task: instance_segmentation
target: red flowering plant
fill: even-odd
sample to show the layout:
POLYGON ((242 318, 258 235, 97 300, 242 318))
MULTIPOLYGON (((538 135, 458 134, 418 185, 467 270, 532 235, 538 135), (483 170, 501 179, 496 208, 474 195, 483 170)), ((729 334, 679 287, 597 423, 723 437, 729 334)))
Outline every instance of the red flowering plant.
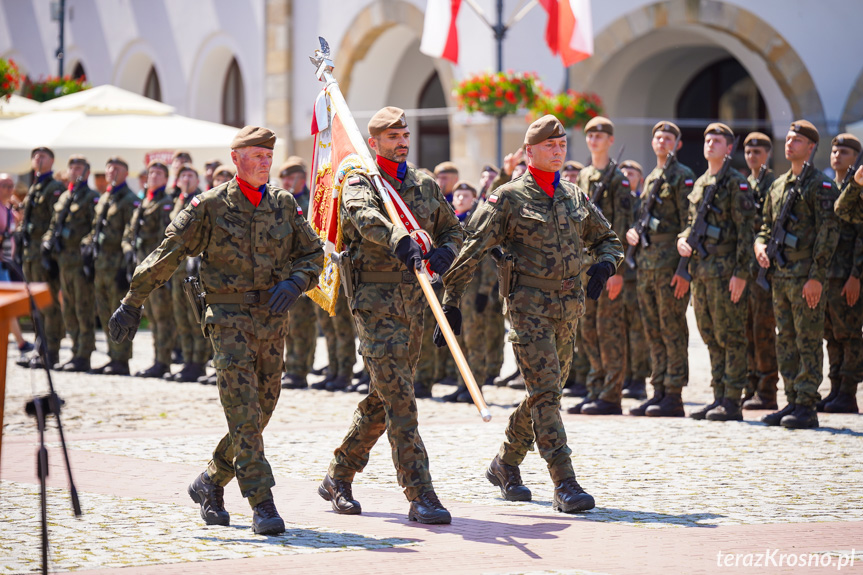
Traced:
POLYGON ((67 76, 48 76, 47 78, 34 82, 28 80, 24 82, 23 95, 39 102, 44 102, 62 96, 82 91, 91 87, 84 76, 77 79, 67 76))
POLYGON ((597 95, 592 93, 581 93, 571 90, 562 93, 554 94, 546 89, 535 101, 530 110, 529 119, 530 121, 548 114, 556 116, 566 128, 582 128, 591 119, 603 113, 601 101, 597 95))
POLYGON ((453 93, 455 99, 459 107, 469 113, 481 112, 491 116, 503 116, 514 113, 520 108, 531 108, 539 92, 537 77, 534 73, 509 72, 485 73, 476 75, 466 78, 457 85, 453 93))
POLYGON ((10 97, 21 85, 21 75, 17 65, 13 60, 0 58, 0 97, 8 101, 10 97))

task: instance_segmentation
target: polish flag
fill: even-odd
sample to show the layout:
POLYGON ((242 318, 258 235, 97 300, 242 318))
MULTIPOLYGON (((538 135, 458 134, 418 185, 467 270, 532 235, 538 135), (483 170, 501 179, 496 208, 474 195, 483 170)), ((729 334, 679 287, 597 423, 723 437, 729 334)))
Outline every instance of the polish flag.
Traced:
POLYGON ((590 0, 538 0, 543 8, 548 12, 549 18, 546 30, 546 40, 553 54, 560 54, 563 64, 568 67, 593 55, 593 36, 590 0))
POLYGON ((458 33, 456 21, 462 0, 428 0, 420 49, 421 52, 432 57, 445 59, 458 64, 458 33))

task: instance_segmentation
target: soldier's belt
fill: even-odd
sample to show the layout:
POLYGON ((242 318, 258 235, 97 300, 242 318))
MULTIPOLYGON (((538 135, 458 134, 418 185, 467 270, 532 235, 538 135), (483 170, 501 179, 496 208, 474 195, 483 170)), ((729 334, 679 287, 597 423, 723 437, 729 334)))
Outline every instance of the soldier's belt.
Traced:
POLYGON ((269 301, 270 293, 266 291, 249 291, 251 292, 227 294, 206 294, 205 301, 207 305, 216 304, 262 304, 269 301))
POLYGON ((721 244, 719 245, 705 245, 705 250, 711 255, 718 255, 723 256, 732 253, 736 250, 736 244, 721 244))
POLYGON ((416 282, 416 278, 415 274, 407 270, 399 272, 382 272, 360 271, 358 275, 358 279, 359 283, 411 283, 416 282))
POLYGON ((559 291, 563 292, 570 291, 579 285, 579 277, 574 277, 561 280, 557 280, 541 278, 524 274, 518 274, 516 285, 531 287, 548 291, 559 291))
POLYGON ((664 242, 673 241, 677 239, 678 235, 674 233, 668 233, 658 234, 648 233, 648 237, 652 243, 659 243, 664 242))

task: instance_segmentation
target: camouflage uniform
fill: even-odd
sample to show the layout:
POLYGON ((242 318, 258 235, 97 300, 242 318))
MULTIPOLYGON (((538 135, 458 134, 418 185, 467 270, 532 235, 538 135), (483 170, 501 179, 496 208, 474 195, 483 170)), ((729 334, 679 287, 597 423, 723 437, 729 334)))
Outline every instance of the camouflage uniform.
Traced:
POLYGON ((91 231, 99 194, 87 186, 86 182, 81 182, 74 191, 65 191, 54 206, 55 213, 48 230, 43 237, 43 241, 54 242, 55 231, 59 228, 60 245, 54 245, 55 254, 60 272, 60 281, 63 294, 63 318, 66 329, 72 341, 73 358, 89 359, 95 348, 95 302, 93 296, 93 283, 84 277, 80 247, 82 239, 91 231), (69 207, 63 222, 59 222, 67 206, 69 207))
POLYGON ((512 325, 508 340, 512 342, 517 363, 524 378, 528 394, 511 415, 499 456, 505 464, 519 465, 535 441, 556 485, 575 476, 560 414, 561 391, 570 367, 576 324, 583 313, 585 296, 578 278, 584 264, 584 247, 588 247, 596 259, 618 265, 622 259, 622 246, 608 223, 576 186, 561 179, 551 199, 537 184, 530 171, 522 177, 495 190, 471 220, 467 228, 465 245, 445 277, 446 291, 443 304, 458 306, 475 269, 490 248, 497 245, 514 257, 515 284, 504 304, 512 325))
POLYGON ((353 367, 356 362, 356 350, 354 321, 352 317, 350 308, 344 298, 337 298, 335 315, 331 316, 317 305, 313 307, 326 342, 328 353, 328 375, 333 378, 338 377, 345 377, 349 383, 353 375, 353 367))
MULTIPOLYGON (((438 348, 434 345, 432 337, 436 323, 432 309, 427 306, 423 311, 423 332, 421 337, 420 350, 416 368, 415 381, 431 389, 433 385, 443 379, 445 375, 445 366, 442 360, 444 356, 441 350, 448 354, 448 349, 438 348)), ((431 284, 440 302, 442 295, 442 285, 439 281, 431 284)))
MULTIPOLYGON (((96 207, 92 230, 82 242, 83 245, 93 245, 95 252, 95 276, 94 280, 96 308, 102 328, 107 332, 109 320, 113 312, 119 305, 123 295, 119 280, 120 273, 125 283, 125 273, 123 252, 121 243, 125 229, 140 201, 128 186, 124 183, 111 189, 100 197, 96 207)), ((119 344, 107 337, 109 358, 113 361, 128 362, 132 355, 132 343, 127 340, 119 344)))
MULTIPOLYGON (((686 313, 689 298, 688 294, 680 299, 674 298, 674 288, 669 286, 680 258, 676 246, 677 236, 687 226, 689 205, 688 196, 694 184, 694 175, 691 169, 676 161, 669 169, 659 190, 659 198, 663 203, 655 203, 651 212, 656 224, 655 228, 648 231, 649 246, 639 247, 636 252, 638 302, 641 310, 644 330, 650 353, 651 383, 657 391, 668 390, 677 394, 688 382, 688 350, 689 336, 686 313)), ((662 168, 656 167, 645 179, 643 189, 649 192, 655 180, 662 177, 662 168)))
MULTIPOLYGON (((703 259, 696 249, 690 261, 693 303, 698 329, 708 349, 711 366, 711 385, 716 399, 727 398, 739 404, 747 377, 747 364, 745 328, 748 306, 744 293, 736 304, 731 301, 728 284, 733 276, 748 282, 754 256, 752 249, 754 234, 755 203, 745 177, 735 169, 729 168, 716 190, 712 204, 718 211, 708 211, 705 222, 719 230, 719 239, 704 237, 703 244, 709 255, 703 259)), ((707 172, 697 179, 689 196, 689 226, 693 225, 706 188, 716 183, 716 177, 707 172)), ((679 236, 684 239, 691 232, 688 226, 679 236)))
POLYGON ((849 184, 836 201, 834 208, 836 215, 844 221, 854 224, 858 224, 863 223, 863 188, 852 179, 849 184))
MULTIPOLYGON (((624 322, 626 326, 627 348, 627 359, 625 373, 625 380, 640 380, 641 384, 650 376, 650 370, 648 348, 645 338, 641 312, 638 302, 637 291, 637 268, 632 268, 623 265, 624 271, 624 286, 621 295, 624 307, 624 322)), ((640 207, 639 196, 632 192, 632 221, 634 221, 640 207)))
MULTIPOLYGON (((310 298, 303 294, 290 309, 288 323, 288 336, 285 343, 285 372, 294 375, 305 378, 312 369, 317 340, 317 330, 315 310, 319 309, 310 298)), ((308 188, 304 187, 301 193, 293 196, 304 216, 308 213, 310 194, 308 188)))
POLYGON ((213 364, 216 369, 220 398, 228 424, 228 432, 217 445, 206 472, 213 483, 224 487, 235 475, 241 491, 252 507, 272 498, 270 488, 275 484, 270 466, 265 457, 262 434, 278 401, 283 364, 282 355, 287 328, 287 314, 273 313, 267 304, 269 294, 265 291, 280 281, 293 278, 304 291, 315 285, 323 264, 323 250, 319 239, 306 220, 299 214, 290 192, 268 185, 257 208, 244 196, 235 178, 198 196, 168 225, 165 239, 137 268, 124 304, 139 307, 159 287, 166 283, 184 258, 202 255, 200 279, 207 296, 204 324, 214 350, 213 364))
MULTIPOLYGON (((798 247, 795 251, 785 246, 784 253, 789 265, 781 267, 771 262, 774 273, 772 285, 774 310, 778 329, 777 350, 779 369, 783 380, 788 403, 814 408, 820 397, 817 391, 822 379, 824 320, 826 297, 822 296, 815 309, 810 309, 802 295, 802 288, 808 279, 816 279, 826 288, 828 270, 839 238, 839 223, 833 209, 837 194, 833 182, 818 170, 813 170, 792 210, 797 220, 787 223, 786 230, 798 238, 798 247)), ((790 190, 796 185, 797 178, 790 170, 773 182, 765 201, 763 213, 764 223, 756 241, 766 243, 769 239, 772 226, 790 190)))
MULTIPOLYGON (((415 277, 393 254, 395 247, 407 234, 404 228, 392 226, 379 195, 363 177, 352 177, 343 189, 340 215, 345 241, 358 281, 350 304, 360 342, 359 349, 370 375, 370 392, 357 406, 350 428, 341 445, 335 450, 328 474, 335 480, 352 481, 355 473, 362 471, 368 462, 369 453, 380 436, 387 430, 398 481, 408 500, 413 500, 421 494, 433 490, 427 453, 418 432, 417 411, 413 383, 423 329, 422 312, 428 305, 415 277)), ((421 227, 429 233, 436 247, 445 247, 456 253, 462 244, 462 231, 457 219, 434 180, 421 172, 408 167, 403 183, 384 174, 405 201, 421 227)))
MULTIPOLYGON (((591 366, 587 381, 588 400, 600 399, 615 404, 620 404, 627 360, 625 301, 622 293, 613 301, 608 297, 608 292, 605 288, 596 302, 588 301, 585 315, 581 322, 584 345, 591 366)), ((611 225, 618 237, 623 237, 632 224, 632 202, 629 182, 621 171, 615 166, 615 172, 597 205, 611 225)), ((590 197, 606 171, 591 165, 581 170, 578 176, 578 186, 590 197)), ((622 277, 624 269, 620 269, 617 273, 622 277)))
POLYGON ((62 338, 66 335, 59 299, 60 277, 51 278, 48 271, 42 266, 41 255, 41 239, 48 229, 55 213, 54 207, 64 190, 61 182, 53 179, 53 173, 49 172, 40 176, 30 187, 24 202, 24 214, 20 230, 26 240, 22 255, 22 269, 25 279, 29 282, 47 282, 52 296, 53 304, 40 311, 43 318, 47 349, 50 360, 57 361, 62 338))
POLYGON ((481 312, 476 312, 476 305, 468 305, 476 314, 476 328, 473 335, 464 342, 468 353, 472 353, 476 363, 472 360, 468 361, 481 383, 498 376, 502 367, 505 331, 503 314, 497 287, 497 268, 492 256, 487 256, 478 266, 476 274, 471 284, 476 284, 476 293, 488 295, 488 302, 485 309, 481 312))
MULTIPOLYGON (((175 199, 163 187, 154 191, 151 198, 149 193, 136 207, 134 214, 127 224, 123 239, 123 253, 134 252, 136 262, 141 262, 154 250, 159 246, 165 236, 166 227, 171 221, 170 217, 175 199)), ((149 304, 145 311, 150 323, 153 339, 155 362, 169 366, 171 362, 172 352, 177 334, 174 319, 171 289, 170 284, 157 288, 149 297, 149 304)))

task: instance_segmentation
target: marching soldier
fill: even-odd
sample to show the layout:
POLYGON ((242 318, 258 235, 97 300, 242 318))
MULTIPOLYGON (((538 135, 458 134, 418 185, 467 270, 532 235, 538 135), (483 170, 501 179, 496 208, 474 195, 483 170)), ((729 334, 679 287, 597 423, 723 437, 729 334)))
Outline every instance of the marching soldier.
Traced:
POLYGON ((231 519, 223 504, 224 488, 234 477, 253 510, 253 533, 274 535, 285 531, 284 523, 274 505, 271 487, 275 484, 271 468, 265 457, 262 434, 278 401, 288 310, 302 292, 315 285, 322 267, 323 251, 319 238, 300 214, 290 192, 267 184, 276 137, 269 129, 248 126, 240 130, 231 145, 231 157, 238 170, 236 179, 199 195, 171 222, 160 245, 137 268, 129 290, 110 322, 111 337, 118 341, 133 338, 139 325, 142 306, 152 292, 166 283, 184 258, 201 256, 200 281, 207 296, 199 308, 213 348, 220 397, 228 425, 228 434, 221 439, 206 470, 187 489, 192 499, 201 506, 201 516, 208 525, 227 525, 231 519))
POLYGON ((680 260, 676 247, 677 238, 688 222, 689 196, 693 188, 695 177, 691 169, 671 158, 681 147, 679 128, 671 122, 661 121, 654 126, 651 145, 658 163, 644 181, 642 203, 658 181, 658 199, 651 212, 650 228, 646 232, 650 242, 646 247, 641 246, 638 232, 633 228, 626 233, 626 240, 629 245, 638 247, 636 253, 638 302, 641 309, 645 336, 650 350, 651 382, 654 392, 653 397, 630 411, 631 416, 658 416, 683 415, 673 399, 680 396, 682 389, 688 382, 688 350, 689 336, 686 314, 688 301, 689 282, 674 272, 680 260), (666 394, 672 398, 663 403, 666 394))
MULTIPOLYGON (((352 496, 353 477, 365 468, 371 450, 382 433, 387 430, 399 483, 410 503, 409 520, 432 524, 451 523, 451 516, 434 493, 427 454, 418 430, 417 408, 413 390, 414 373, 423 329, 422 310, 428 305, 415 276, 422 263, 422 249, 403 227, 394 227, 387 215, 380 196, 362 175, 349 176, 342 192, 340 215, 346 248, 356 280, 349 303, 356 323, 362 355, 371 378, 369 393, 358 405, 347 435, 335 452, 327 474, 317 491, 339 514, 361 514, 361 506, 352 496)), ((419 224, 430 236, 435 246, 425 256, 434 272, 441 274, 448 269, 462 243, 462 231, 457 219, 434 180, 406 165, 411 135, 402 109, 387 106, 376 113, 368 123, 369 145, 377 154, 376 160, 383 178, 394 187, 419 224)))
MULTIPOLYGON (((121 157, 111 157, 106 164, 106 177, 109 184, 105 194, 101 196, 97 204, 91 232, 82 242, 82 256, 85 274, 93 276, 96 308, 102 328, 107 333, 107 326, 113 310, 118 306, 123 295, 128 288, 127 271, 122 245, 123 234, 139 202, 137 197, 127 184, 128 164, 121 157)), ((107 364, 95 369, 91 373, 109 375, 129 375, 129 360, 133 354, 131 342, 116 342, 107 336, 109 360, 107 364)))
MULTIPOLYGON (((561 123, 550 114, 531 123, 524 140, 529 167, 524 177, 496 189, 469 222, 465 244, 445 278, 444 312, 456 332, 461 322, 460 303, 476 267, 492 246, 500 246, 511 272, 502 277, 502 293, 506 293, 505 308, 511 321, 510 340, 528 392, 509 419, 505 441, 485 474, 489 481, 499 487, 504 498, 511 501, 531 500, 530 490, 522 483, 518 467, 535 442, 548 467, 555 488, 553 507, 567 514, 592 509, 596 502, 576 481, 560 413, 561 390, 570 366, 576 324, 584 311, 584 296, 579 277, 584 262, 584 247, 588 248, 596 262, 588 271, 587 296, 596 300, 623 257, 621 246, 610 225, 579 188, 561 179, 559 172, 566 156, 566 133, 561 123)), ((436 344, 443 345, 442 333, 435 331, 436 344)))
MULTIPOLYGON (((826 299, 825 322, 825 338, 827 345, 829 367, 830 393, 816 404, 817 410, 835 413, 858 413, 856 397, 857 385, 863 377, 863 304, 860 300, 860 276, 863 271, 863 224, 852 224, 839 220, 839 240, 828 271, 824 295, 826 299)), ((843 133, 833 138, 830 163, 836 175, 835 183, 838 188, 861 151, 861 141, 851 134, 843 133)))
POLYGON ((834 183, 812 165, 806 174, 802 173, 819 140, 818 130, 807 120, 798 120, 791 124, 785 140, 785 156, 791 163, 791 169, 773 183, 765 200, 763 227, 756 240, 754 248, 759 265, 766 270, 775 264, 772 286, 774 309, 778 329, 777 344, 778 361, 788 403, 782 410, 763 416, 762 421, 768 425, 792 428, 814 428, 819 426, 815 404, 821 399, 817 391, 822 379, 825 300, 822 294, 831 262, 839 237, 839 223, 833 209, 837 194, 834 183), (797 240, 787 239, 782 249, 786 265, 771 261, 767 253, 767 245, 783 207, 791 192, 799 188, 800 195, 791 208, 792 216, 783 228, 797 240))
MULTIPOLYGON (((747 361, 745 331, 748 301, 743 298, 751 272, 751 248, 754 236, 755 203, 745 177, 729 165, 734 139, 733 131, 724 123, 711 123, 704 131, 704 156, 708 163, 708 169, 695 183, 690 196, 688 227, 681 232, 676 246, 681 257, 690 258, 689 272, 692 277, 692 298, 698 329, 708 349, 711 366, 711 384, 715 401, 689 415, 693 419, 717 421, 742 420, 741 402, 747 376, 747 361), (707 256, 687 241, 700 213, 707 226, 705 237, 700 240, 707 256), (712 201, 706 195, 710 187, 716 188, 712 201)), ((682 415, 683 406, 680 394, 667 393, 664 402, 674 402, 672 409, 682 415)))
MULTIPOLYGON (((40 147, 31 151, 31 166, 34 178, 24 202, 24 213, 16 242, 16 258, 20 258, 20 262, 25 279, 29 282, 47 282, 54 302, 40 312, 43 318, 49 368, 58 363, 60 345, 65 332, 59 298, 60 286, 59 274, 44 267, 41 249, 41 239, 48 229, 54 214, 54 207, 63 191, 63 185, 53 177, 54 152, 48 148, 40 147)), ((24 356, 16 363, 24 367, 43 368, 41 357, 37 349, 31 356, 24 356)))
MULTIPOLYGON (((166 191, 169 174, 168 167, 161 162, 153 161, 148 167, 147 189, 144 199, 137 203, 134 214, 127 224, 123 239, 123 249, 127 272, 130 272, 162 243, 167 226, 171 221, 170 216, 174 201, 174 197, 166 191)), ((174 323, 171 289, 169 284, 156 289, 150 297, 150 302, 146 311, 153 337, 155 361, 152 366, 135 374, 136 377, 149 377, 160 378, 169 373, 176 332, 176 327, 174 323)))
MULTIPOLYGON (((606 289, 596 302, 587 301, 585 314, 582 319, 583 341, 590 364, 587 385, 588 394, 583 402, 569 409, 567 413, 580 413, 588 415, 622 414, 621 395, 624 381, 627 358, 626 340, 625 301, 620 295, 624 284, 623 271, 621 267, 607 282, 606 289)), ((589 121, 584 128, 585 137, 593 162, 579 172, 578 187, 584 191, 611 224, 613 230, 621 238, 632 224, 632 202, 629 182, 617 166, 610 161, 609 151, 614 142, 614 125, 608 118, 597 116, 589 121)))
POLYGON ((68 190, 63 193, 55 205, 55 213, 48 230, 42 238, 43 253, 45 257, 55 259, 58 263, 63 300, 62 310, 65 325, 72 342, 73 357, 58 369, 69 372, 85 372, 91 370, 90 357, 95 348, 95 315, 92 278, 86 278, 83 272, 81 245, 82 239, 91 231, 99 194, 88 187, 87 183, 90 167, 83 156, 72 155, 68 163, 68 190))
MULTIPOLYGON (((744 394, 743 410, 777 409, 776 397, 778 378, 778 366, 776 354, 776 326, 771 291, 762 289, 750 283, 747 292, 749 310, 746 325, 747 348, 749 375, 744 394)), ((751 132, 744 141, 745 160, 751 173, 747 180, 756 203, 755 234, 759 232, 763 223, 763 207, 765 197, 775 179, 775 174, 769 167, 772 145, 771 139, 765 134, 758 132, 751 132)), ((753 273, 757 273, 758 263, 753 261, 753 273)))

